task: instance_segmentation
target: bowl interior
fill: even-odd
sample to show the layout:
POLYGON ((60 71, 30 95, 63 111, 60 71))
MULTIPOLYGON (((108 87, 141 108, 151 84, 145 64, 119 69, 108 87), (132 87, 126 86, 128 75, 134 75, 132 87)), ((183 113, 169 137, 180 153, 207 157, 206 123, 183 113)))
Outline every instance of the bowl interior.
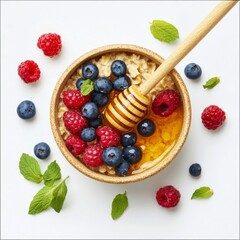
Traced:
POLYGON ((94 179, 105 182, 112 183, 127 183, 139 181, 149 177, 159 172, 171 163, 181 149, 187 137, 191 120, 191 107, 189 95, 186 87, 181 77, 174 68, 169 74, 177 87, 181 97, 183 108, 183 122, 181 131, 178 139, 172 148, 162 156, 163 155, 153 161, 158 163, 140 173, 124 177, 105 175, 91 170, 87 167, 71 154, 67 148, 59 130, 58 113, 58 107, 61 93, 68 80, 77 69, 83 64, 92 59, 102 56, 103 54, 120 52, 129 53, 134 53, 145 57, 160 65, 164 59, 157 54, 147 49, 138 46, 125 44, 117 44, 101 47, 93 50, 83 55, 74 61, 64 72, 57 83, 54 89, 51 102, 50 113, 51 128, 56 142, 62 153, 69 162, 80 172, 94 179))

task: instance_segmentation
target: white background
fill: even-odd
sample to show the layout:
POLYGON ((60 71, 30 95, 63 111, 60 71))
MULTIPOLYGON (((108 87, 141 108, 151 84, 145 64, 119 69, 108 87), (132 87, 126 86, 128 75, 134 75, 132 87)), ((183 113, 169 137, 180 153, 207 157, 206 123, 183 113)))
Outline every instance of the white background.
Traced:
POLYGON ((190 94, 192 105, 192 123, 188 138, 181 152, 169 167, 151 178, 138 183, 123 185, 115 185, 98 182, 88 178, 77 171, 65 160, 55 142, 50 128, 49 117, 50 98, 56 82, 66 67, 82 54, 93 49, 107 44, 120 43, 136 44, 151 49, 166 58, 187 35, 208 13, 219 1, 207 1, 101 2, 60 1, 14 2, 3 1, 1 5, 1 98, 2 102, 1 109, 1 141, 2 145, 1 158, 1 234, 3 239, 69 239, 94 238, 181 239, 239 239, 239 233, 239 77, 239 3, 227 15, 190 54, 181 61, 176 68, 184 79, 190 94), (25 180, 19 172, 18 166, 20 155, 25 152, 33 156, 33 146, 40 141, 46 141, 50 146, 52 151, 48 161, 39 161, 44 171, 51 161, 56 159, 62 170, 63 177, 70 176, 68 183, 68 192, 63 209, 59 214, 50 209, 35 216, 28 215, 28 206, 33 196, 43 186, 25 180), (150 22, 155 19, 162 19, 175 25, 179 29, 180 39, 175 43, 170 45, 159 42, 149 32, 150 22), (227 119, 223 127, 215 132, 203 128, 200 118, 202 110, 210 104, 216 104, 226 111, 227 119), (64 48, 58 57, 51 59, 43 55, 36 45, 39 35, 53 31, 61 35, 64 48), (175 209, 165 209, 157 205, 154 195, 159 188, 169 184, 175 186, 181 193, 181 201, 175 209), (17 68, 20 62, 28 59, 34 60, 39 64, 42 74, 40 81, 33 85, 26 85, 17 74, 17 68), (129 199, 129 207, 118 221, 112 221, 110 214, 112 200, 116 194, 126 191, 129 199), (36 117, 31 121, 25 121, 19 118, 16 113, 17 104, 26 99, 32 100, 36 104, 37 112, 36 117), (203 68, 202 78, 194 82, 184 77, 183 69, 189 62, 196 62, 203 68), (192 194, 199 186, 210 186, 214 191, 214 197, 204 200, 190 200, 192 194), (188 168, 194 161, 202 165, 202 175, 196 179, 189 175, 188 168), (202 86, 204 82, 214 76, 219 76, 222 82, 212 90, 205 90, 202 86))

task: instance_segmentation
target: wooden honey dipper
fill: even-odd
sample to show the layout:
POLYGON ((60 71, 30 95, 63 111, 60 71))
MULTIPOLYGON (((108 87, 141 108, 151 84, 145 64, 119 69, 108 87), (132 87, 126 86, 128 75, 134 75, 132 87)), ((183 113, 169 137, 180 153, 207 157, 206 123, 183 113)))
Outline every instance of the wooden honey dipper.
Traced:
POLYGON ((198 25, 196 29, 192 31, 184 41, 177 47, 173 53, 168 56, 156 70, 151 77, 151 78, 139 86, 133 85, 126 89, 117 96, 112 101, 108 106, 105 112, 105 116, 109 123, 118 130, 124 132, 129 131, 133 127, 145 116, 148 106, 151 102, 149 98, 146 96, 156 85, 160 81, 198 44, 203 38, 227 13, 239 0, 225 1, 223 0, 214 8, 202 22, 198 25))

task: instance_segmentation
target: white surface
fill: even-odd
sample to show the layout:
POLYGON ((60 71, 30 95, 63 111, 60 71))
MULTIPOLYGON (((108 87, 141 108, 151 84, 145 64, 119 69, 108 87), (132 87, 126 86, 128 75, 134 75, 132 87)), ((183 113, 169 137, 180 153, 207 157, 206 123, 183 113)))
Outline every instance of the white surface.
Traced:
POLYGON ((11 2, 3 1, 1 5, 1 58, 2 62, 1 83, 2 112, 1 191, 2 209, 1 234, 3 239, 56 239, 108 238, 167 239, 171 238, 188 239, 235 239, 239 238, 239 136, 239 3, 227 15, 212 31, 176 68, 185 80, 192 100, 192 123, 190 133, 182 151, 168 168, 153 177, 141 182, 125 185, 111 185, 92 180, 79 173, 64 159, 53 138, 49 122, 49 105, 52 92, 59 77, 68 65, 81 55, 90 50, 103 45, 117 43, 130 43, 148 48, 166 57, 208 13, 217 3, 216 1, 122 2, 71 2, 63 1, 11 2), (63 177, 70 175, 67 198, 61 213, 57 214, 51 209, 35 216, 31 216, 27 214, 29 204, 33 196, 41 187, 24 179, 19 172, 18 166, 19 158, 23 152, 33 155, 33 146, 40 141, 48 142, 52 151, 50 159, 40 162, 43 169, 55 158, 61 167, 63 177), (155 19, 162 19, 172 23, 179 29, 180 38, 175 44, 169 45, 156 41, 149 32, 149 23, 155 19), (202 110, 210 104, 217 104, 226 111, 227 119, 223 127, 212 133, 203 127, 200 118, 202 110), (48 32, 56 32, 62 36, 63 46, 61 55, 53 59, 44 56, 35 44, 40 35, 48 32), (155 200, 155 193, 161 186, 172 184, 181 191, 181 200, 177 208, 169 210, 159 207, 155 200), (35 85, 25 85, 17 75, 17 68, 20 62, 31 58, 39 64, 42 72, 41 80, 35 85), (113 221, 110 215, 112 198, 117 194, 126 191, 129 199, 129 207, 119 220, 113 221), (27 122, 17 117, 16 108, 19 102, 28 98, 36 103, 37 115, 33 121, 27 122), (197 62, 202 68, 203 74, 200 80, 193 82, 186 78, 183 73, 184 67, 190 62, 197 62), (214 189, 214 196, 206 200, 190 200, 193 191, 204 184, 214 189), (219 76, 222 82, 212 90, 204 90, 201 85, 212 76, 219 76), (195 162, 201 163, 203 171, 200 178, 194 179, 188 173, 189 166, 195 162))

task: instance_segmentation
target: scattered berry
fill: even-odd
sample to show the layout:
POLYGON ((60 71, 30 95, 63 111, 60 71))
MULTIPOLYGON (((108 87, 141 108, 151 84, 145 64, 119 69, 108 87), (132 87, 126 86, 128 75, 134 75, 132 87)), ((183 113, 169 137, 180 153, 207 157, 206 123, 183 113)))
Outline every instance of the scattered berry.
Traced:
POLYGON ((93 92, 91 100, 92 102, 97 103, 95 104, 99 107, 101 107, 107 104, 109 100, 109 99, 108 95, 102 93, 94 92, 93 92))
POLYGON ((89 122, 89 126, 96 128, 102 125, 103 120, 102 119, 101 115, 98 115, 97 118, 96 118, 92 120, 90 118, 89 122))
POLYGON ((85 104, 82 108, 82 115, 88 119, 95 119, 98 115, 98 108, 96 104, 92 102, 89 102, 85 104))
POLYGON ((55 33, 48 33, 40 36, 37 43, 38 48, 39 48, 43 51, 44 55, 51 57, 58 55, 61 51, 62 47, 61 36, 55 33))
POLYGON ((129 146, 123 149, 123 156, 125 160, 131 164, 135 164, 135 163, 139 162, 142 157, 142 152, 140 148, 136 146, 129 146))
POLYGON ((111 70, 112 74, 118 77, 123 76, 126 74, 126 68, 127 68, 125 63, 123 61, 119 60, 115 60, 111 65, 111 70))
POLYGON ((91 63, 88 63, 84 65, 82 69, 82 74, 85 79, 89 79, 93 80, 97 78, 99 73, 99 71, 96 65, 91 63))
POLYGON ((136 133, 132 132, 128 133, 121 135, 120 142, 123 147, 132 146, 136 143, 137 137, 136 133))
POLYGON ((25 83, 31 83, 35 82, 39 80, 41 74, 40 70, 38 66, 34 61, 30 60, 27 60, 23 62, 18 66, 18 74, 25 83))
POLYGON ((122 163, 116 167, 115 168, 116 175, 121 176, 127 176, 128 174, 129 168, 130 170, 130 165, 127 161, 123 160, 122 159, 122 163))
POLYGON ((159 189, 156 194, 156 199, 159 205, 163 207, 168 208, 175 207, 178 203, 180 199, 180 192, 172 186, 170 185, 164 187, 159 189))
POLYGON ((200 175, 201 173, 201 168, 200 164, 196 163, 195 163, 191 165, 189 169, 189 173, 193 176, 195 177, 200 175))
POLYGON ((113 85, 110 79, 106 78, 99 78, 95 81, 94 86, 94 90, 97 92, 105 94, 109 94, 112 90, 113 89, 113 85))
POLYGON ((85 150, 83 156, 83 162, 88 166, 93 167, 97 167, 103 164, 102 155, 103 150, 101 146, 99 144, 95 144, 93 145, 89 145, 85 150))
POLYGON ((87 128, 83 129, 80 135, 81 139, 84 141, 89 142, 93 141, 96 137, 96 133, 94 128, 87 128))
POLYGON ((207 107, 206 107, 202 113, 201 116, 202 122, 205 127, 210 130, 214 130, 221 126, 224 122, 226 118, 225 112, 222 109, 215 105, 211 105, 207 107))
POLYGON ((101 137, 99 142, 102 147, 105 147, 118 146, 120 141, 120 134, 116 131, 110 127, 105 126, 101 127, 100 127, 96 130, 97 136, 101 137))
POLYGON ((28 100, 24 100, 26 101, 22 101, 18 106, 17 109, 17 113, 20 118, 25 119, 29 119, 35 116, 36 112, 36 110, 35 106, 33 102, 28 100))
POLYGON ((154 113, 163 117, 166 117, 170 115, 178 108, 180 101, 179 94, 175 91, 171 89, 168 89, 161 91, 155 98, 152 104, 152 109, 154 113))
POLYGON ((144 136, 145 137, 151 136, 154 133, 155 129, 155 125, 153 121, 149 119, 144 119, 138 124, 137 129, 140 135, 144 136))
POLYGON ((81 90, 81 87, 82 83, 86 80, 83 78, 79 78, 76 82, 76 88, 79 90, 81 90))
POLYGON ((191 63, 187 65, 184 70, 185 75, 190 79, 196 79, 200 77, 202 73, 201 67, 197 64, 193 63, 191 63))
POLYGON ((50 148, 48 144, 44 142, 41 142, 37 144, 34 147, 34 152, 35 156, 39 158, 40 159, 45 159, 49 156, 50 152, 50 148))
POLYGON ((131 84, 130 78, 127 76, 124 76, 120 77, 115 80, 114 80, 113 84, 113 88, 118 91, 122 91, 129 87, 131 84))
POLYGON ((109 166, 115 167, 119 165, 122 161, 122 152, 119 148, 115 147, 109 147, 107 148, 103 151, 102 158, 105 164, 109 166))
POLYGON ((84 151, 87 146, 86 141, 85 143, 82 139, 81 140, 77 134, 72 134, 68 136, 65 142, 66 146, 71 153, 75 156, 77 156, 84 152, 84 151))
POLYGON ((70 90, 63 91, 63 101, 66 106, 70 109, 80 109, 85 104, 89 101, 89 96, 83 96, 79 90, 75 90, 69 89, 70 90))
POLYGON ((64 111, 63 118, 64 124, 67 130, 71 132, 72 133, 77 133, 79 132, 86 127, 87 127, 87 121, 80 113, 72 111, 66 111, 65 113, 64 111))

